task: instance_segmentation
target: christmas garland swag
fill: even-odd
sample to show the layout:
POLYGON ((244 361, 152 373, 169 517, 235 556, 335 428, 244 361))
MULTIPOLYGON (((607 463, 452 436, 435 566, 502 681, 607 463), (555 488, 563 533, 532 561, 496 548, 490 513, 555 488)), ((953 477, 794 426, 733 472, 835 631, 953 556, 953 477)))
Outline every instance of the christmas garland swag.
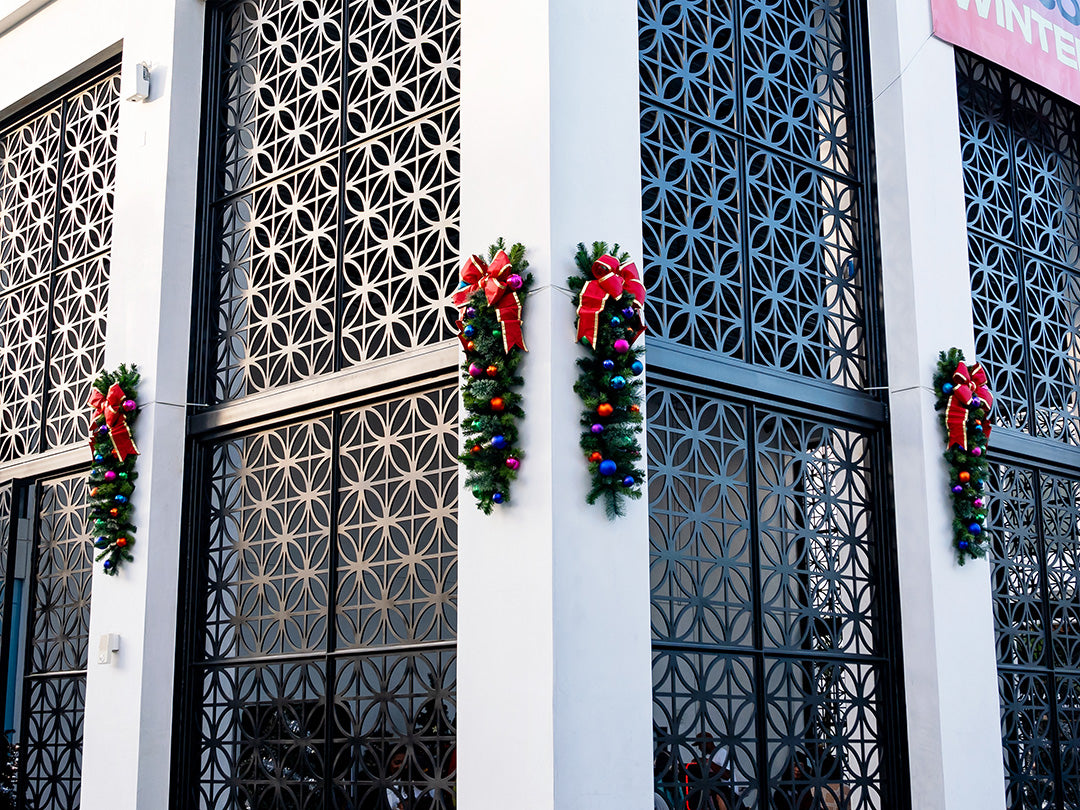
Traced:
POLYGON ((124 561, 133 561, 130 548, 134 545, 131 498, 136 478, 135 463, 138 452, 130 429, 138 414, 137 391, 140 376, 135 365, 122 365, 115 372, 103 372, 95 381, 88 404, 91 409, 89 428, 93 462, 89 479, 90 493, 89 528, 97 552, 96 561, 104 560, 105 574, 115 575, 124 561))
POLYGON ((524 382, 516 372, 526 348, 522 331, 523 304, 532 280, 522 243, 514 244, 508 251, 502 238, 489 249, 487 262, 479 255, 472 255, 462 267, 460 288, 452 298, 459 311, 459 338, 465 350, 461 391, 466 414, 463 429, 465 449, 458 458, 467 470, 466 483, 484 514, 490 514, 495 505, 510 503, 510 483, 517 477, 522 458, 519 442, 518 421, 524 417, 521 394, 517 390, 524 382))
POLYGON ((568 278, 577 315, 577 340, 589 353, 577 361, 581 373, 574 387, 584 407, 580 421, 583 429, 579 443, 589 465, 592 481, 586 500, 591 505, 603 496, 607 515, 611 520, 624 514, 624 498, 640 498, 644 473, 640 466, 641 450, 637 435, 642 425, 641 401, 642 383, 638 378, 644 369, 640 357, 643 350, 633 346, 644 330, 645 289, 635 266, 615 243, 609 251, 606 243, 594 242, 590 251, 580 243, 575 258, 580 274, 568 278))
POLYGON ((939 354, 937 371, 934 376, 935 406, 939 413, 947 444, 944 457, 949 467, 949 483, 954 511, 953 528, 954 544, 961 566, 970 558, 980 558, 986 555, 989 539, 985 527, 987 511, 987 496, 985 491, 989 470, 987 455, 988 441, 991 431, 990 417, 993 406, 993 398, 984 369, 977 363, 967 366, 962 350, 953 348, 939 354))

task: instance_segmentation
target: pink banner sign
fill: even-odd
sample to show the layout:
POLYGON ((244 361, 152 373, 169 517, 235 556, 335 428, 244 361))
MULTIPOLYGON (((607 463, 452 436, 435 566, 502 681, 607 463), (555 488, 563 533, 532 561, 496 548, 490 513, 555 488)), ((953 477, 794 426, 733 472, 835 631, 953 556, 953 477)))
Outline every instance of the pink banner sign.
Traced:
POLYGON ((999 64, 1075 102, 1080 104, 1080 0, 932 0, 935 36, 999 64))

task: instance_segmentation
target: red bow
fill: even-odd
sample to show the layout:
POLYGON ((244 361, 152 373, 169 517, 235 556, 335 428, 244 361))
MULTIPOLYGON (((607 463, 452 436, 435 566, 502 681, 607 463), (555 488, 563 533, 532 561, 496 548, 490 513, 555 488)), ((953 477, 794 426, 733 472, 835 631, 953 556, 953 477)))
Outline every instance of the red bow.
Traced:
POLYGON ((129 455, 138 455, 138 451, 131 437, 122 403, 128 398, 118 383, 113 383, 106 394, 94 389, 87 404, 92 410, 90 422, 91 442, 92 449, 97 428, 103 423, 108 426, 110 436, 117 456, 121 462, 129 455))
MULTIPOLYGON (((982 408, 988 415, 993 407, 993 395, 987 386, 988 378, 980 364, 974 362, 970 368, 962 360, 957 366, 952 381, 954 387, 947 405, 946 418, 949 446, 958 445, 965 450, 968 448, 967 425, 968 411, 977 396, 980 401, 977 407, 982 408)), ((988 438, 991 427, 987 420, 984 430, 988 438)))
POLYGON ((594 262, 591 269, 596 279, 586 283, 581 293, 578 311, 578 340, 586 336, 594 347, 597 339, 599 317, 609 296, 618 299, 625 290, 633 294, 634 300, 632 305, 638 318, 639 326, 635 328, 631 344, 644 332, 644 322, 643 309, 646 293, 645 288, 641 281, 635 264, 631 262, 621 265, 615 257, 605 254, 594 262))
MULTIPOLYGON (((496 309, 497 318, 501 326, 503 346, 506 354, 515 346, 527 351, 522 332, 520 296, 507 286, 507 280, 513 273, 513 267, 505 251, 499 250, 489 266, 479 255, 472 255, 465 263, 461 271, 461 278, 465 286, 454 294, 453 301, 456 306, 464 307, 471 296, 479 290, 483 290, 488 303, 496 309)), ((458 321, 459 338, 465 346, 468 342, 460 332, 462 322, 458 321)))

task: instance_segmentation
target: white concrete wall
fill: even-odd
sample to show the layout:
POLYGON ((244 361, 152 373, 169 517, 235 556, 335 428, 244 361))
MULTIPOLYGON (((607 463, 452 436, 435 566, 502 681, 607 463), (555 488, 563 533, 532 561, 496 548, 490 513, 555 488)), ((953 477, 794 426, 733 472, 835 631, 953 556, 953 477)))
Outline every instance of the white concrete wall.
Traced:
POLYGON ((652 807, 650 646, 647 511, 644 499, 632 504, 626 517, 609 523, 601 507, 584 504, 589 474, 577 444, 579 403, 572 389, 578 357, 567 278, 574 271, 573 256, 578 241, 618 241, 639 259, 641 231, 636 5, 624 0, 462 0, 462 251, 479 252, 499 236, 526 244, 536 282, 524 315, 530 354, 523 364, 526 417, 523 434, 526 457, 513 493, 514 505, 485 518, 462 487, 459 554, 458 806, 472 810, 515 808, 645 810, 652 807))
POLYGON ((912 806, 924 810, 994 810, 1005 805, 990 583, 986 560, 957 564, 952 546, 950 497, 942 454, 944 441, 934 408, 931 382, 939 351, 957 346, 973 354, 973 330, 953 48, 931 37, 930 3, 925 0, 882 0, 869 4, 876 150, 890 399, 912 806))
POLYGON ((180 508, 179 483, 182 479, 195 195, 202 64, 203 5, 197 0, 54 0, 50 3, 0 4, 0 110, 15 111, 21 103, 76 77, 86 64, 123 43, 122 98, 128 94, 129 69, 140 60, 153 64, 152 99, 144 104, 121 101, 120 108, 106 366, 135 361, 144 374, 139 398, 144 407, 137 429, 140 477, 133 500, 138 531, 135 558, 117 577, 107 577, 95 565, 90 622, 91 650, 102 633, 119 633, 122 645, 117 662, 100 666, 92 653, 88 670, 84 738, 82 807, 125 810, 167 808, 170 764, 180 508))

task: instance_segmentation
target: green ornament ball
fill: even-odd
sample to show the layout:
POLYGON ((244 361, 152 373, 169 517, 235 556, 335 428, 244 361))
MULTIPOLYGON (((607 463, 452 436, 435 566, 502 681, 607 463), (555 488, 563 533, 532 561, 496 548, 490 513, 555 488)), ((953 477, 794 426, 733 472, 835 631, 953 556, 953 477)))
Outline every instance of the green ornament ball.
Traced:
POLYGON ((494 329, 491 333, 493 337, 497 338, 502 336, 502 331, 499 329, 494 329))

